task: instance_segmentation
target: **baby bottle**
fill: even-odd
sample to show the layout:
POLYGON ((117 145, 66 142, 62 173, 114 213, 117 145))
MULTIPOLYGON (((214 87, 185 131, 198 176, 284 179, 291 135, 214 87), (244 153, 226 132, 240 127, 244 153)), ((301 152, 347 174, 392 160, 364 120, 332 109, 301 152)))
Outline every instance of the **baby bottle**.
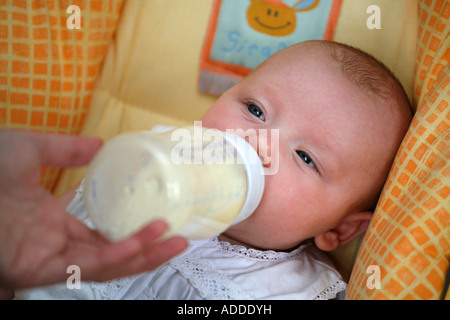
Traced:
POLYGON ((220 234, 230 226, 248 218, 259 204, 264 190, 264 177, 262 164, 256 151, 243 139, 233 134, 195 125, 190 127, 136 132, 118 135, 103 146, 89 165, 84 183, 83 201, 94 226, 106 237, 112 241, 124 239, 137 231, 153 220, 162 218, 168 223, 169 229, 163 237, 179 234, 193 240, 205 239, 220 234))

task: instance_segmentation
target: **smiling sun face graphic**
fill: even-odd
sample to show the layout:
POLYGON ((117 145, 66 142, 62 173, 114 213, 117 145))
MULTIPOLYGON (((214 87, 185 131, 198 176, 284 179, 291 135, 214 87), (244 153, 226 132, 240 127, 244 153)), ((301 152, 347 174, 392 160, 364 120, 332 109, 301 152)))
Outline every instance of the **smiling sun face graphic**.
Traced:
POLYGON ((273 36, 285 36, 290 34, 296 29, 296 12, 310 10, 317 6, 320 0, 302 0, 297 2, 294 6, 290 7, 281 1, 275 0, 250 0, 250 5, 247 10, 247 22, 256 31, 273 36))

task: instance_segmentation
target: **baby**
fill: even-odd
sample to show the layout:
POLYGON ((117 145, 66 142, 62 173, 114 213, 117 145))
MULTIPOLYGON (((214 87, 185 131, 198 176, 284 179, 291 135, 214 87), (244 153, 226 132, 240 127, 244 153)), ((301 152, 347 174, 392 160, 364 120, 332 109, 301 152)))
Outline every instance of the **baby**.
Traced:
MULTIPOLYGON (((354 48, 333 42, 309 41, 285 49, 266 60, 243 80, 220 97, 201 119, 203 126, 220 130, 235 129, 271 132, 278 130, 279 140, 276 146, 266 143, 256 142, 254 146, 261 157, 271 154, 271 161, 263 161, 266 171, 276 164, 277 173, 266 175, 266 185, 261 203, 249 218, 231 227, 219 236, 209 240, 192 242, 184 253, 152 271, 103 283, 81 282, 81 289, 68 289, 66 284, 16 292, 16 298, 23 299, 79 298, 84 299, 330 299, 346 288, 345 284, 321 251, 331 251, 346 244, 365 231, 395 155, 412 118, 409 101, 400 83, 385 67, 370 56, 354 48)), ((78 194, 71 204, 73 213, 81 217, 85 213, 78 194)))

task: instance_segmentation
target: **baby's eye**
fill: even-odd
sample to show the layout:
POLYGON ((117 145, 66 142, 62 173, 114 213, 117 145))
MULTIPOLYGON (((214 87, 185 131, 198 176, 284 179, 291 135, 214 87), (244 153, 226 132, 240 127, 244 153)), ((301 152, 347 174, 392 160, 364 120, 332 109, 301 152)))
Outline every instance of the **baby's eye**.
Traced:
POLYGON ((308 165, 312 167, 313 169, 318 170, 316 166, 313 161, 306 152, 302 151, 297 151, 297 153, 301 159, 303 161, 308 165))
POLYGON ((265 121, 265 118, 263 113, 261 109, 257 106, 255 104, 249 103, 247 107, 250 113, 257 117, 263 121, 265 121))

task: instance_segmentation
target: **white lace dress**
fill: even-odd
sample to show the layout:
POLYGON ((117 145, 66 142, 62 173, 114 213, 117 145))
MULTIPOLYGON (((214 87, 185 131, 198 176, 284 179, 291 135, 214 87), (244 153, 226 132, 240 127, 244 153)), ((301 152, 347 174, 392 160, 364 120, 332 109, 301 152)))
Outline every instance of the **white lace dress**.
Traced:
MULTIPOLYGON (((215 237, 207 240, 191 242, 187 250, 167 263, 152 271, 133 276, 101 283, 81 281, 81 289, 69 289, 66 283, 34 289, 16 291, 16 299, 150 299, 169 300, 173 299, 184 300, 212 299, 221 300, 270 299, 331 299, 336 297, 338 293, 346 289, 346 285, 339 274, 332 266, 326 256, 311 244, 305 244, 290 252, 261 251, 220 241, 215 237)), ((89 224, 81 199, 81 189, 69 206, 68 210, 89 224)), ((83 274, 81 269, 81 280, 83 274)))
POLYGON ((213 299, 217 300, 270 299, 333 299, 341 291, 347 287, 339 275, 329 264, 323 255, 312 245, 304 245, 291 252, 261 251, 234 245, 213 238, 208 240, 192 242, 190 247, 181 255, 155 270, 131 277, 123 278, 102 283, 81 282, 81 289, 70 289, 64 284, 28 290, 21 290, 16 293, 16 299, 150 299, 169 300, 173 299, 184 300, 213 299))

